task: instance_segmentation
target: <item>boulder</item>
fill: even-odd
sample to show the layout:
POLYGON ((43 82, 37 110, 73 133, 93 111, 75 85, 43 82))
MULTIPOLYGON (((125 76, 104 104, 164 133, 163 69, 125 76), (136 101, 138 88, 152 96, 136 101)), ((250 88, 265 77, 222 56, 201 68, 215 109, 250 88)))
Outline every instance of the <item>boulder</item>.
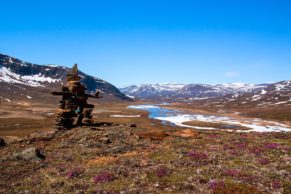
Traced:
POLYGON ((132 128, 136 128, 138 126, 135 124, 131 124, 130 127, 132 128))
POLYGON ((105 144, 109 144, 112 143, 110 139, 107 137, 103 137, 99 138, 99 141, 105 144))
POLYGON ((0 138, 0 147, 5 146, 6 146, 6 141, 5 143, 4 139, 0 138))
POLYGON ((34 147, 30 147, 32 148, 28 148, 19 153, 14 154, 14 157, 18 159, 29 160, 36 159, 40 160, 44 160, 46 157, 40 150, 34 147))

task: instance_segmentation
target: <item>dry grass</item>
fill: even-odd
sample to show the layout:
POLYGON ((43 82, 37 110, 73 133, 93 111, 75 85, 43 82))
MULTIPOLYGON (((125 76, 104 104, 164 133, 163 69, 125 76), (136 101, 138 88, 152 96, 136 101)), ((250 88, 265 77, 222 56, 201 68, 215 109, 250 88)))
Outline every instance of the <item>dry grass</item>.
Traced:
MULTIPOLYGON (((53 139, 40 138, 39 140, 32 141, 28 138, 19 142, 10 143, 5 147, 0 147, 0 193, 97 193, 118 193, 122 192, 129 193, 190 193, 287 193, 290 189, 291 176, 290 155, 291 137, 290 133, 232 133, 220 131, 201 131, 169 126, 162 126, 159 121, 148 119, 146 112, 126 109, 127 104, 120 104, 112 105, 100 105, 96 106, 101 111, 94 114, 96 122, 113 123, 91 127, 80 127, 64 132, 56 133, 53 139), (32 147, 39 148, 46 156, 45 160, 35 159, 25 160, 16 156, 24 150, 32 147), (116 114, 142 114, 141 118, 110 118, 111 113, 116 114), (139 137, 142 134, 146 134, 152 138, 139 137), (167 136, 158 139, 165 131, 167 136), (130 123, 135 123, 137 127, 130 127, 130 123), (111 141, 103 141, 106 137, 111 141)), ((22 126, 27 126, 26 131, 32 123, 41 126, 47 124, 38 119, 29 122, 25 118, 22 126)), ((203 126, 217 126, 217 124, 198 122, 191 124, 203 126)), ((20 127, 16 130, 11 130, 11 134, 20 135, 23 128, 20 127)), ((11 119, 1 123, 11 124, 11 119)), ((3 137, 3 130, 0 135, 3 137)))

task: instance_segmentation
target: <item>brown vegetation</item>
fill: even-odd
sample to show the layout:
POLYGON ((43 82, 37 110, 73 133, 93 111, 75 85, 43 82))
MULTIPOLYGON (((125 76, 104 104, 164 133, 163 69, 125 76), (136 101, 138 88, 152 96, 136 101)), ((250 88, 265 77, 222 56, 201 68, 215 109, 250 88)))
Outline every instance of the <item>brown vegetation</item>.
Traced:
MULTIPOLYGON (((53 120, 53 116, 49 116, 45 119, 36 117, 31 123, 24 119, 22 125, 10 131, 9 136, 21 136, 17 139, 9 139, 4 132, 5 126, 1 125, 0 135, 8 144, 0 148, 0 193, 118 193, 122 192, 131 193, 235 193, 287 193, 290 189, 291 175, 290 170, 291 138, 290 133, 233 133, 221 131, 206 131, 181 128, 168 125, 164 126, 158 121, 148 119, 146 111, 130 110, 124 108, 128 105, 120 103, 113 105, 96 105, 97 109, 94 113, 95 125, 75 128, 67 131, 53 131, 50 125, 53 120), (112 114, 125 115, 141 115, 141 117, 131 118, 111 118, 112 114), (23 135, 32 131, 40 131, 25 137, 23 135), (30 131, 25 130, 34 128, 30 131)), ((192 124, 203 126, 218 125, 198 122, 192 124)), ((6 120, 8 126, 13 120, 10 114, 10 120, 6 120)), ((40 115, 33 111, 30 115, 40 115)))

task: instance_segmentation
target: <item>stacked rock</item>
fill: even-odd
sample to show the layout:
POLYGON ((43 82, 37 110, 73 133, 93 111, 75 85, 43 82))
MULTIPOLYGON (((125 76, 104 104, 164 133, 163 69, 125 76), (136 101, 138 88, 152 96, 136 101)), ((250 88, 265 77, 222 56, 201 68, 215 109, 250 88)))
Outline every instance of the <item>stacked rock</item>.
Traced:
POLYGON ((80 126, 84 124, 89 124, 93 123, 91 114, 95 105, 87 103, 88 97, 97 98, 101 98, 99 95, 99 91, 96 92, 94 96, 86 93, 86 87, 80 82, 81 78, 78 74, 78 68, 76 63, 72 69, 70 73, 67 74, 67 82, 66 86, 62 86, 62 92, 52 92, 53 95, 57 95, 62 96, 62 100, 60 102, 59 110, 57 115, 56 124, 57 129, 67 129, 72 128, 75 126, 80 126), (76 116, 77 118, 76 125, 74 123, 76 116))

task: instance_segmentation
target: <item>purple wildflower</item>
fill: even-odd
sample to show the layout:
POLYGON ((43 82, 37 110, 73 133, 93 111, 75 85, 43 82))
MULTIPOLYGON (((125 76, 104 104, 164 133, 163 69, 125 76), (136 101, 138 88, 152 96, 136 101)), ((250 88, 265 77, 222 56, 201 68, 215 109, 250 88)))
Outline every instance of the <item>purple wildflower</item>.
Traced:
POLYGON ((84 171, 84 170, 78 167, 76 168, 75 168, 71 170, 67 173, 67 177, 70 178, 75 178, 81 175, 84 171))
POLYGON ((282 186, 280 182, 278 181, 273 181, 271 184, 272 188, 275 189, 280 189, 282 186))
POLYGON ((246 149, 247 147, 247 143, 243 142, 239 143, 236 143, 236 148, 242 150, 246 149))
POLYGON ((257 156, 261 155, 261 154, 266 150, 260 147, 251 147, 253 148, 249 149, 249 152, 257 156))
POLYGON ((229 154, 232 156, 237 156, 241 154, 237 151, 235 150, 229 150, 229 154))
POLYGON ((257 179, 257 177, 249 174, 247 174, 235 169, 228 169, 224 171, 224 175, 234 177, 234 178, 248 182, 252 182, 257 179))
POLYGON ((206 137, 211 138, 217 138, 219 136, 215 134, 210 134, 206 137))
POLYGON ((251 183, 257 180, 258 178, 259 177, 252 175, 248 174, 244 174, 244 173, 240 175, 239 179, 249 183, 251 183))
POLYGON ((241 134, 240 135, 241 139, 242 139, 246 140, 244 139, 248 138, 248 134, 247 133, 243 133, 241 134))
POLYGON ((196 161, 207 161, 208 159, 208 155, 206 153, 193 150, 189 152, 188 155, 188 156, 196 161))
POLYGON ((278 149, 279 148, 279 144, 275 143, 269 143, 265 144, 265 147, 269 149, 278 149))
POLYGON ((222 181, 215 180, 211 180, 209 183, 209 188, 213 190, 216 190, 217 189, 225 186, 225 183, 222 181))
POLYGON ((241 174, 239 170, 232 169, 228 169, 224 171, 224 174, 228 176, 235 177, 239 177, 241 174))
POLYGON ((100 183, 109 182, 114 180, 114 177, 112 173, 105 171, 101 171, 103 172, 100 172, 97 176, 93 177, 94 182, 96 183, 100 183))
POLYGON ((264 158, 259 158, 258 161, 261 165, 266 165, 270 163, 270 161, 268 159, 264 158))
POLYGON ((156 171, 156 175, 159 177, 163 177, 168 175, 170 171, 167 167, 163 166, 161 166, 157 168, 156 171))
POLYGON ((285 133, 274 133, 273 137, 274 135, 274 138, 281 139, 288 139, 288 135, 285 133))

